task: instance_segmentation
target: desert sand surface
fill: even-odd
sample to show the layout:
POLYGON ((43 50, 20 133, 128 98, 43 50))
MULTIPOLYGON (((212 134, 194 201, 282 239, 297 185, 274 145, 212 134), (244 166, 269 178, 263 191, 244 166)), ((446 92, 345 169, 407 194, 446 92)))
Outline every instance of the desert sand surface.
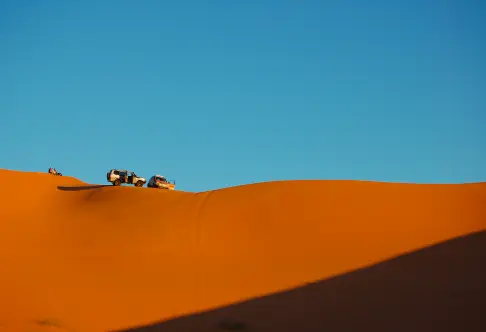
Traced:
POLYGON ((123 331, 486 331, 486 183, 439 185, 385 183, 360 181, 279 181, 246 185, 199 193, 85 183, 75 178, 41 173, 0 170, 0 331, 74 331, 78 332, 123 331))

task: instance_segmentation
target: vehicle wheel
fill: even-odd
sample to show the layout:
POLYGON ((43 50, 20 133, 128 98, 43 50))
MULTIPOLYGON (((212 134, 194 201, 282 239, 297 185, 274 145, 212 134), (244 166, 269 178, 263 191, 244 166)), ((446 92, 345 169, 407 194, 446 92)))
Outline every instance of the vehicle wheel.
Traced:
POLYGON ((114 186, 120 186, 121 182, 119 179, 116 179, 113 183, 114 186))
POLYGON ((142 187, 144 183, 142 181, 138 181, 135 185, 137 187, 142 187))

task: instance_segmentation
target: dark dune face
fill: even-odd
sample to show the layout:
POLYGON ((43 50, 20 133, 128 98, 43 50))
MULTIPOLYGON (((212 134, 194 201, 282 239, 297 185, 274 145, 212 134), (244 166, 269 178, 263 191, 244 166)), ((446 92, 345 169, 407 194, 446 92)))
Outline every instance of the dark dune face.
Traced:
POLYGON ((324 331, 352 332, 357 330, 385 332, 392 331, 417 331, 421 332, 436 331, 486 331, 486 317, 483 312, 486 302, 486 270, 483 263, 486 258, 486 230, 449 240, 372 266, 279 293, 261 297, 198 314, 189 315, 166 321, 122 330, 118 332, 227 331, 280 331, 284 332, 299 331, 313 332, 324 331))

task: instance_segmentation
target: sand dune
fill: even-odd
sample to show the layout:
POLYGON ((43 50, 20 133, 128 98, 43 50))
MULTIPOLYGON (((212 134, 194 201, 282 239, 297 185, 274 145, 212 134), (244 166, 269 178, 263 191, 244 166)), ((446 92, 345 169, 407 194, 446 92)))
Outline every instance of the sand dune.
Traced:
POLYGON ((388 330, 401 330, 397 326, 407 327, 407 331, 427 320, 427 315, 402 316, 395 311, 381 320, 378 313, 403 301, 410 307, 423 302, 419 295, 428 292, 434 284, 435 296, 451 292, 459 301, 437 311, 440 315, 432 319, 448 322, 444 310, 461 307, 465 313, 474 313, 486 293, 476 280, 485 275, 474 269, 482 251, 484 259, 484 236, 468 251, 450 245, 447 250, 425 248, 439 243, 486 230, 486 183, 451 185, 425 185, 343 181, 284 181, 255 184, 199 193, 138 188, 91 185, 69 177, 59 177, 38 173, 0 171, 0 263, 0 331, 123 331, 131 329, 170 331, 217 331, 226 328, 267 331, 273 326, 283 331, 354 331, 368 321, 359 314, 358 306, 374 306, 382 311, 369 309, 375 328, 388 326, 388 330), (452 265, 444 264, 445 256, 440 254, 416 264, 407 263, 379 269, 380 264, 420 249, 446 252, 452 265), (245 322, 239 324, 217 325, 229 312, 245 322), (385 297, 378 292, 382 281, 387 301, 372 302, 370 296, 385 297), (363 268, 373 271, 386 271, 380 274, 355 272, 363 268), (347 324, 338 324, 346 315, 350 312, 347 324), (402 288, 404 296, 399 295, 397 288, 402 288))

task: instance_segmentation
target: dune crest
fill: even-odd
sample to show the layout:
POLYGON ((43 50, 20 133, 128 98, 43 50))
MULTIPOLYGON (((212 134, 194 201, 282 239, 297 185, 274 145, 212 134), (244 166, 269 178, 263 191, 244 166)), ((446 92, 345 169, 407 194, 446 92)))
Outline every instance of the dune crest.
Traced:
POLYGON ((486 183, 447 185, 396 184, 359 181, 281 181, 255 184, 198 193, 88 184, 68 176, 59 177, 48 174, 0 170, 0 200, 2 207, 0 214, 0 301, 0 331, 46 331, 53 328, 62 331, 112 331, 147 325, 181 316, 222 307, 295 288, 367 267, 451 239, 486 230, 486 183))

